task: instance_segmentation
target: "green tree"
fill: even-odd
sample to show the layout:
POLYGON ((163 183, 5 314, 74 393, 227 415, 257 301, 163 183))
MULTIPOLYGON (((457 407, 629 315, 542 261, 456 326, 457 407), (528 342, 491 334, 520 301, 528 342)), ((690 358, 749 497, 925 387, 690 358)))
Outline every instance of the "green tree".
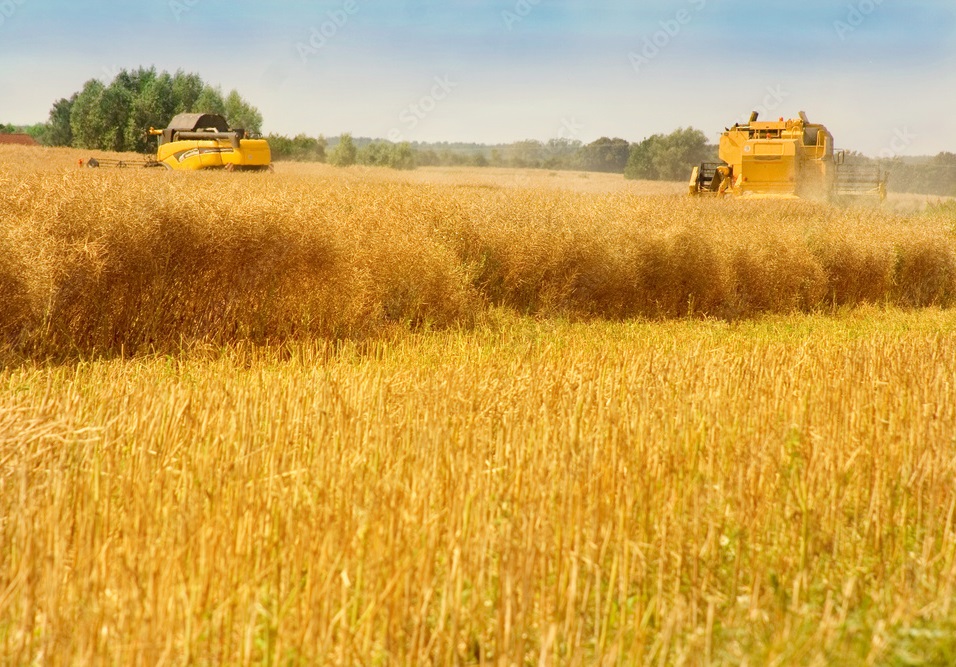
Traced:
POLYGON ((155 68, 138 68, 134 70, 129 70, 123 69, 115 76, 111 84, 123 88, 131 93, 134 97, 140 95, 144 89, 156 79, 157 75, 155 68))
POLYGON ((618 138, 601 137, 601 138, 581 148, 578 154, 578 162, 579 168, 589 171, 616 173, 623 173, 630 154, 630 145, 628 141, 618 138))
POLYGON ((267 138, 270 146, 273 159, 318 162, 325 162, 327 143, 323 135, 315 139, 304 134, 300 134, 291 139, 284 135, 270 134, 267 138))
POLYGON ((73 135, 70 121, 72 109, 78 96, 77 92, 68 99, 62 98, 56 102, 50 110, 47 131, 45 135, 45 144, 53 146, 70 146, 73 142, 73 135))
POLYGON ((70 119, 71 132, 73 137, 73 145, 79 148, 101 148, 101 142, 108 129, 100 111, 101 100, 106 88, 102 82, 94 79, 87 81, 83 88, 78 94, 72 108, 70 119))
POLYGON ((578 156, 583 147, 581 141, 565 138, 554 138, 545 143, 546 155, 543 166, 549 169, 569 169, 578 167, 578 156))
POLYGON ((333 149, 330 156, 329 161, 332 165, 341 167, 348 166, 355 164, 357 160, 357 149, 350 133, 346 133, 341 135, 339 142, 333 149))
POLYGON ((356 157, 356 161, 361 164, 369 166, 388 166, 390 147, 388 143, 384 141, 374 141, 358 150, 356 157))
POLYGON ((293 144, 293 140, 284 135, 270 134, 267 138, 271 152, 271 156, 273 160, 295 160, 293 144))
POLYGON ((656 134, 632 146, 624 172, 625 178, 632 179, 665 180, 684 180, 689 175, 692 168, 701 162, 714 159, 714 148, 707 145, 706 135, 701 131, 691 128, 681 128, 668 135, 656 134))
POLYGON ((226 116, 226 105, 221 90, 217 87, 205 85, 200 94, 189 111, 196 113, 211 113, 226 116))
POLYGON ((164 72, 148 82, 144 85, 138 95, 134 98, 126 128, 126 144, 129 150, 146 151, 149 147, 149 140, 145 132, 150 128, 163 128, 175 114, 176 102, 174 97, 172 76, 164 72))
POLYGON ((164 128, 172 117, 182 112, 208 112, 226 115, 233 125, 256 133, 261 130, 262 116, 234 90, 226 100, 218 88, 204 83, 198 75, 178 71, 172 75, 166 72, 157 73, 155 68, 139 68, 134 70, 121 70, 109 85, 95 80, 87 81, 82 90, 70 98, 57 101, 51 110, 49 123, 42 130, 44 140, 55 145, 74 145, 78 147, 122 151, 143 151, 149 147, 146 132, 150 127, 164 128))
POLYGON ((121 84, 114 83, 103 91, 99 101, 99 112, 106 129, 101 135, 98 148, 105 150, 120 151, 130 150, 133 148, 126 145, 126 128, 128 124, 135 94, 121 84))
POLYGON ((424 166, 436 166, 440 164, 440 157, 434 149, 425 149, 423 150, 417 150, 415 157, 416 164, 424 166))
POLYGON ((392 147, 391 156, 391 160, 389 166, 395 169, 404 170, 409 170, 414 169, 416 165, 415 160, 415 154, 409 142, 403 142, 392 147))
POLYGON ((35 139, 40 145, 50 145, 49 140, 49 125, 46 123, 37 123, 19 128, 19 130, 35 139))
POLYGON ((256 134, 260 133, 263 120, 262 116, 258 109, 244 101, 236 90, 232 90, 226 98, 224 104, 224 113, 231 128, 243 128, 248 132, 256 134))
POLYGON ((415 154, 408 142, 397 144, 385 141, 373 141, 358 151, 357 160, 360 164, 372 166, 380 166, 403 170, 415 169, 415 154))
POLYGON ((508 149, 509 157, 508 161, 511 166, 521 168, 540 168, 543 164, 545 153, 545 149, 542 143, 536 140, 526 140, 513 143, 508 149))
POLYGON ((195 112, 198 100, 205 87, 205 85, 199 75, 185 73, 180 69, 172 76, 172 92, 174 103, 174 111, 173 115, 186 112, 195 112))
POLYGON ((296 142, 302 142, 307 153, 311 155, 315 161, 322 162, 326 162, 327 158, 327 140, 321 133, 316 139, 312 139, 303 134, 299 134, 294 140, 296 142))

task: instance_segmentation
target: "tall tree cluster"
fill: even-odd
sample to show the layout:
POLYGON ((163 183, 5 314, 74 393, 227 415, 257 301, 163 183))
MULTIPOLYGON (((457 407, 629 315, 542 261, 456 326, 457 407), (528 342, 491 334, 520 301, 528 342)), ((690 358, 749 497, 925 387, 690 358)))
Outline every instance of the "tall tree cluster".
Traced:
POLYGON ((109 84, 93 79, 85 83, 81 91, 55 102, 51 110, 46 130, 45 144, 114 151, 146 151, 147 145, 146 130, 150 127, 166 127, 170 119, 178 113, 189 112, 219 113, 225 116, 230 126, 256 133, 261 131, 262 117, 259 111, 247 102, 234 90, 224 95, 220 88, 206 83, 196 74, 178 71, 174 74, 158 72, 153 68, 133 70, 121 70, 109 84))

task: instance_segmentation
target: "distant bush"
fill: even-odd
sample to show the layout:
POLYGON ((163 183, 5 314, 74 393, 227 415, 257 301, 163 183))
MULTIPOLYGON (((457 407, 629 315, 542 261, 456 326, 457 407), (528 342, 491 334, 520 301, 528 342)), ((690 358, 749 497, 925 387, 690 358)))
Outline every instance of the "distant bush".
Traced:
POLYGON ((267 137, 269 143, 273 160, 288 160, 306 162, 327 162, 327 142, 324 136, 313 138, 304 134, 300 134, 291 139, 283 135, 271 134, 267 137))
POLYGON ((332 150, 328 161, 335 166, 342 167, 354 165, 357 160, 357 149, 352 138, 351 134, 346 133, 341 135, 338 142, 332 150))
POLYGON ((384 141, 375 141, 365 146, 357 152, 357 163, 370 166, 380 166, 403 170, 415 169, 415 156, 409 143, 405 142, 397 144, 384 141))

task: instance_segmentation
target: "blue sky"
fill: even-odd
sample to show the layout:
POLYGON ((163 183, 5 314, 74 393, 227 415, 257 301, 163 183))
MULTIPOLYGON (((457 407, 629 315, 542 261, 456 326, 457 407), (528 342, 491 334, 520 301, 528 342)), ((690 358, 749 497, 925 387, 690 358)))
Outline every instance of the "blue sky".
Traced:
POLYGON ((78 89, 90 78, 109 80, 118 68, 144 66, 195 72, 227 91, 235 87, 264 114, 266 131, 335 135, 339 133, 407 139, 492 142, 565 137, 589 141, 604 135, 636 140, 683 126, 697 126, 715 140, 722 128, 758 109, 766 116, 792 116, 801 110, 829 126, 840 146, 877 154, 917 155, 956 150, 956 3, 952 0, 856 0, 787 2, 728 0, 681 0, 654 2, 543 0, 398 0, 334 0, 313 2, 269 0, 142 0, 128 1, 0 0, 0 122, 27 123, 45 119, 53 101, 78 89))

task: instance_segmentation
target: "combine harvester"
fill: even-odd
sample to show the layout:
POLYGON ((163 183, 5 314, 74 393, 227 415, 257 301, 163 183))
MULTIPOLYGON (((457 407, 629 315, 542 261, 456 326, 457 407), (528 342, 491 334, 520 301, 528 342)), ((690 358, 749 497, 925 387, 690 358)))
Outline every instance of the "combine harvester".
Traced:
POLYGON ((223 115, 215 114, 184 113, 174 117, 167 128, 161 130, 150 128, 146 134, 158 137, 157 156, 147 156, 142 162, 105 158, 90 158, 86 163, 88 167, 160 167, 170 170, 192 170, 213 169, 262 171, 272 169, 270 149, 267 140, 247 138, 244 129, 230 129, 223 115))
POLYGON ((832 135, 823 124, 811 124, 803 111, 796 119, 765 122, 757 122, 758 113, 753 112, 747 125, 736 124, 721 135, 719 149, 720 163, 704 163, 694 168, 689 184, 689 195, 694 196, 721 196, 729 194, 739 197, 802 198, 842 203, 857 201, 881 202, 885 199, 887 174, 878 166, 861 165, 853 166, 845 164, 846 151, 834 151, 832 135))

